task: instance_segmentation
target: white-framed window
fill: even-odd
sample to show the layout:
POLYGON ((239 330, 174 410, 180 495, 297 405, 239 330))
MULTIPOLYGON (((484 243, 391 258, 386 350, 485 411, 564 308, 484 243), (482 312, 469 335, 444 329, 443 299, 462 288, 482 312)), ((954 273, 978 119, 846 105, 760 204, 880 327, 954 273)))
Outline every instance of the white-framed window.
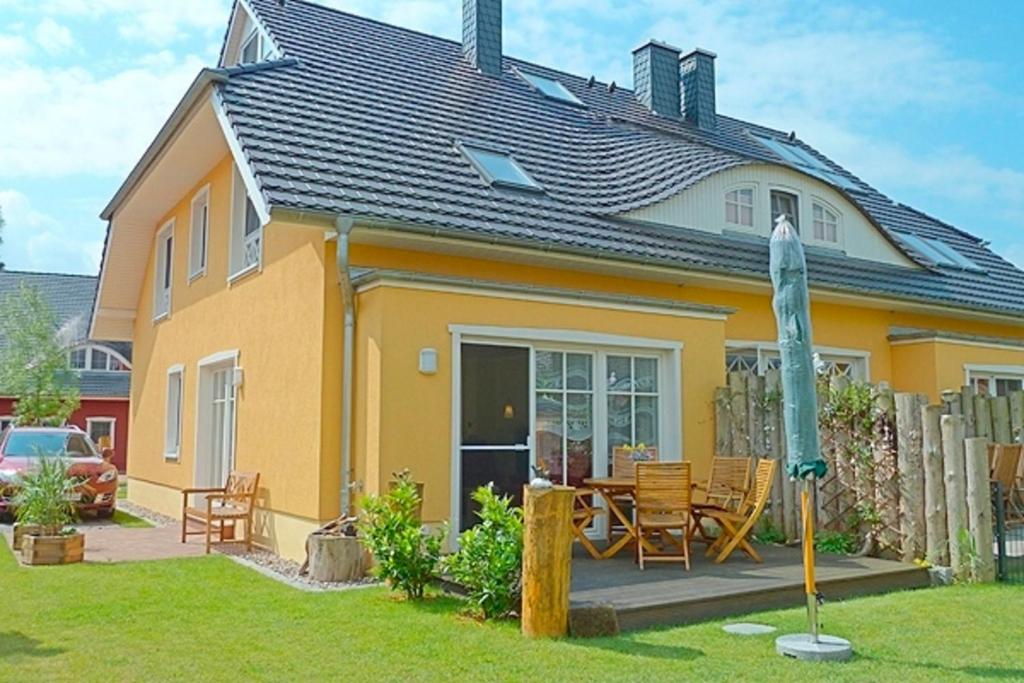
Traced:
POLYGON ((607 383, 608 462, 610 469, 614 448, 625 445, 632 446, 642 444, 648 447, 659 447, 660 384, 659 380, 660 360, 657 356, 625 355, 609 354, 606 361, 607 383))
POLYGON ((210 186, 206 186, 197 193, 191 203, 191 220, 189 254, 189 268, 190 280, 197 278, 205 274, 207 263, 209 232, 210 186))
POLYGON ((110 417, 86 417, 86 431, 91 439, 98 447, 103 448, 103 443, 100 441, 107 438, 106 447, 115 448, 116 418, 110 417))
POLYGON ((263 52, 262 44, 263 40, 262 36, 258 29, 253 28, 251 32, 243 42, 239 52, 239 64, 253 64, 259 62, 262 56, 263 52))
POLYGON ((967 383, 974 388, 978 394, 991 397, 1000 396, 1006 396, 1014 392, 1024 390, 1024 367, 1016 366, 1003 367, 999 366, 967 366, 967 383))
MULTIPOLYGON (((767 370, 781 368, 781 357, 776 343, 768 342, 751 342, 729 341, 726 345, 726 372, 751 372, 763 376, 767 370)), ((815 359, 819 373, 831 376, 845 376, 857 381, 867 381, 869 377, 869 352, 849 349, 837 349, 826 347, 815 347, 815 359)))
POLYGON ((812 204, 812 218, 813 226, 812 237, 813 241, 834 245, 839 244, 841 236, 840 231, 840 218, 839 213, 823 203, 815 200, 812 204))
POLYGON ((779 216, 785 216, 796 231, 800 234, 799 203, 799 196, 794 193, 781 190, 772 190, 770 193, 771 215, 771 230, 775 230, 776 220, 779 216))
POLYGON ((159 232, 157 238, 156 261, 154 271, 154 321, 170 316, 171 304, 171 294, 173 278, 173 243, 174 221, 170 220, 159 232))
POLYGON ((753 187, 741 187, 729 190, 725 194, 725 216, 727 224, 749 228, 753 228, 754 222, 755 191, 753 187))
POLYGON ((0 433, 1 433, 14 423, 16 418, 11 415, 0 416, 0 433))
POLYGON ((124 356, 110 348, 94 344, 89 344, 73 348, 68 354, 71 369, 108 372, 130 372, 131 364, 124 356))
POLYGON ((179 364, 168 369, 167 378, 167 387, 165 417, 165 432, 164 451, 165 459, 177 460, 180 456, 182 421, 183 382, 184 368, 179 364))
POLYGON ((263 225, 255 206, 248 194, 240 173, 236 168, 234 173, 231 230, 230 274, 228 279, 233 279, 251 271, 258 270, 262 264, 263 240, 263 225))

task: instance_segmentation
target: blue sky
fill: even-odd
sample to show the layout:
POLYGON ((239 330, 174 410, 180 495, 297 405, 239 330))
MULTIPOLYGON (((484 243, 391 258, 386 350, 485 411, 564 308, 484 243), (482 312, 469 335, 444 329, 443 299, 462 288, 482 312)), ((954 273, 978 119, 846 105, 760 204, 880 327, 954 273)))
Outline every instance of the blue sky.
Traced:
MULTIPOLYGON (((1024 3, 890 0, 861 2, 796 3, 783 0, 682 2, 678 0, 504 0, 507 54, 629 86, 632 48, 651 36, 687 49, 698 46, 717 52, 719 112, 792 131, 894 198, 990 240, 999 252, 1024 266, 1024 90, 1020 86, 1020 26, 1024 21, 1024 3)), ((0 0, 0 204, 7 222, 0 258, 9 268, 94 273, 98 268, 105 226, 97 216, 201 67, 215 63, 231 0, 0 0)), ((455 39, 460 31, 461 0, 330 0, 323 3, 455 39)))

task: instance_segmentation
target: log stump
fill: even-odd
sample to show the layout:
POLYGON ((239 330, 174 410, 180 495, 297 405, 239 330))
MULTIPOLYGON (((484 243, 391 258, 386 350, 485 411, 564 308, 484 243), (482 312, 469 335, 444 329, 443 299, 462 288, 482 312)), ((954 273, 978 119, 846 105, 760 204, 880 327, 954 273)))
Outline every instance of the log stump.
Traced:
POLYGON ((308 537, 309 561, 308 573, 311 579, 323 582, 354 582, 363 578, 367 570, 366 554, 361 542, 357 537, 315 532, 308 537))
POLYGON ((561 637, 568 633, 570 579, 573 534, 571 525, 575 488, 569 487, 535 488, 527 485, 524 489, 524 537, 523 560, 522 631, 526 637, 561 637))

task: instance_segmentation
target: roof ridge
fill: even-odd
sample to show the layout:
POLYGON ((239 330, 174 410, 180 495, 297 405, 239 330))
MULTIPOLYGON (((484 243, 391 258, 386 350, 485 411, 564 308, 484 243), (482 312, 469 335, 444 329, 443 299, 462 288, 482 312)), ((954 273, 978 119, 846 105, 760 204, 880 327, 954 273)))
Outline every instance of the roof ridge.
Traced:
POLYGON ((13 275, 35 275, 53 277, 83 278, 94 279, 98 279, 98 275, 91 275, 76 273, 64 273, 49 271, 40 271, 14 270, 5 268, 0 270, 0 275, 10 274, 13 275))

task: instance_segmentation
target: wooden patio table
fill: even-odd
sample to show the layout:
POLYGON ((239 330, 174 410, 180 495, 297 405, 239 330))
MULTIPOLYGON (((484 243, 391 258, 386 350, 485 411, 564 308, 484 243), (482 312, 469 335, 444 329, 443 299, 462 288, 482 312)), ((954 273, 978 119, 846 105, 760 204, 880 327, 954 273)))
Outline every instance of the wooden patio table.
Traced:
MULTIPOLYGON (((636 542, 637 534, 636 529, 630 516, 625 514, 618 504, 616 498, 628 497, 632 500, 635 496, 636 483, 634 478, 620 478, 607 477, 603 478, 590 478, 584 479, 583 483, 598 493, 606 502, 610 512, 623 526, 625 531, 624 535, 606 549, 601 555, 602 560, 611 558, 632 542, 636 542)), ((613 519, 609 518, 608 523, 612 523, 613 519)))

